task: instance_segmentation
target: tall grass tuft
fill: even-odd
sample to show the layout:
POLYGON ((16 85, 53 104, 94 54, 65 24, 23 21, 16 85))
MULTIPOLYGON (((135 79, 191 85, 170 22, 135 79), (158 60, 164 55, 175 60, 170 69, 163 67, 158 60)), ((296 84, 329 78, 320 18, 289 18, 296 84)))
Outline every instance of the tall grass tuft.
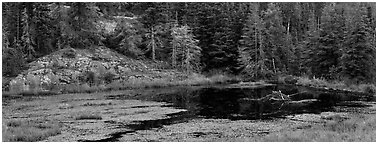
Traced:
POLYGON ((279 132, 272 134, 270 134, 263 138, 262 141, 267 141, 274 142, 272 141, 287 142, 345 142, 343 141, 352 142, 376 142, 376 123, 375 125, 376 118, 373 114, 372 116, 362 118, 357 116, 350 119, 342 121, 343 120, 330 121, 323 125, 319 125, 308 129, 292 131, 285 131, 279 132))
POLYGON ((13 120, 5 122, 3 120, 2 131, 2 137, 4 142, 11 142, 15 141, 24 142, 31 142, 40 141, 45 139, 48 137, 60 134, 61 132, 59 124, 50 122, 40 122, 40 123, 29 121, 13 120))
POLYGON ((75 117, 75 120, 101 120, 102 118, 102 116, 97 114, 83 113, 78 115, 75 117))

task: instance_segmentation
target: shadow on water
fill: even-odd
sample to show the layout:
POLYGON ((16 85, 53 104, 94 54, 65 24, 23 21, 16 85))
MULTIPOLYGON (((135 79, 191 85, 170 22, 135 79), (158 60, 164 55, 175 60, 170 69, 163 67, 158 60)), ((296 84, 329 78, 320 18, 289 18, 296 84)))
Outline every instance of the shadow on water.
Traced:
MULTIPOLYGON (((255 119, 267 119, 280 118, 290 114, 309 113, 319 113, 332 110, 332 106, 343 103, 341 101, 354 101, 359 100, 358 97, 351 97, 332 92, 320 91, 314 89, 297 86, 287 85, 267 85, 269 86, 257 87, 231 87, 225 86, 203 87, 181 87, 143 90, 134 94, 116 95, 107 96, 108 99, 134 99, 150 101, 167 102, 173 107, 187 109, 188 111, 167 115, 167 119, 162 119, 142 121, 138 121, 133 124, 125 125, 125 127, 130 128, 136 131, 162 127, 162 126, 177 123, 181 123, 194 118, 205 118, 222 119, 239 120, 246 119, 250 120, 255 119), (273 92, 274 91, 280 91, 286 95, 291 95, 291 101, 260 101, 259 99, 273 92)), ((345 106, 360 106, 354 103, 355 104, 341 104, 345 106)))

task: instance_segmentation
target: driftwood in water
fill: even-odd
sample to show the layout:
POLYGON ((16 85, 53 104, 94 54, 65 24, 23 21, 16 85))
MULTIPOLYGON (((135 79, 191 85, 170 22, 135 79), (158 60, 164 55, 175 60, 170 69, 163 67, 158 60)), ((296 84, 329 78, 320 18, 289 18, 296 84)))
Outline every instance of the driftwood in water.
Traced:
POLYGON ((281 91, 273 91, 272 93, 265 96, 264 97, 255 99, 251 98, 243 98, 238 100, 241 112, 242 113, 244 113, 248 115, 255 114, 255 117, 261 119, 264 113, 268 113, 277 112, 281 110, 285 110, 296 109, 300 110, 302 108, 307 107, 313 104, 319 100, 315 99, 307 99, 296 101, 291 100, 290 96, 294 96, 300 94, 300 93, 289 95, 282 94, 281 91))
POLYGON ((283 94, 279 91, 272 91, 274 92, 261 98, 256 99, 248 98, 243 98, 238 100, 241 112, 249 115, 251 114, 255 114, 255 117, 261 119, 263 114, 264 113, 273 111, 277 109, 280 109, 285 102, 285 101, 289 101, 290 99, 287 95, 283 94))

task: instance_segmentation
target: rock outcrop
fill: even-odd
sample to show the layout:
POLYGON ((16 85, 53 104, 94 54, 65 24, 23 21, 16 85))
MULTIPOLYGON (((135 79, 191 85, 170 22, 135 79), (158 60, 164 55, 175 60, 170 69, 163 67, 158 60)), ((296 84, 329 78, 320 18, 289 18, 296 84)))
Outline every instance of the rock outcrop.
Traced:
POLYGON ((138 60, 127 57, 105 47, 97 47, 90 49, 78 49, 68 48, 57 51, 49 55, 40 58, 29 64, 29 69, 20 74, 14 79, 10 81, 10 91, 26 91, 35 89, 44 90, 48 90, 57 85, 76 84, 101 85, 107 84, 116 81, 123 82, 140 80, 141 81, 150 81, 156 79, 172 80, 176 79, 184 79, 185 75, 176 71, 158 70, 154 69, 151 65, 146 64, 143 60, 138 60))

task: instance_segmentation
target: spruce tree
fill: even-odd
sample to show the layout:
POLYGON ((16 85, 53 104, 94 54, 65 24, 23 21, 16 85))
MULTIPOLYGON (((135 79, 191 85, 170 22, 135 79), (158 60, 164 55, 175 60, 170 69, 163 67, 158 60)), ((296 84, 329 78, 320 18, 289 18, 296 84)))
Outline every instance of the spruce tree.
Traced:
POLYGON ((352 79, 358 82, 372 82, 373 73, 375 73, 373 69, 375 60, 374 56, 375 54, 374 50, 374 46, 370 42, 372 34, 369 32, 373 31, 369 26, 369 22, 367 16, 367 8, 360 4, 358 4, 353 7, 349 7, 349 11, 348 20, 349 21, 348 28, 348 34, 346 38, 346 46, 341 58, 342 66, 342 71, 343 75, 350 79, 352 79))
POLYGON ((319 46, 315 51, 315 54, 313 59, 312 57, 312 62, 314 65, 313 70, 313 74, 319 77, 327 78, 329 79, 333 77, 332 72, 335 69, 339 66, 338 64, 338 60, 340 56, 340 51, 339 35, 341 35, 342 34, 338 32, 339 26, 336 20, 338 15, 336 12, 335 7, 336 3, 328 3, 324 8, 321 19, 320 31, 319 46))
POLYGON ((317 23, 315 15, 315 11, 310 11, 310 16, 307 23, 308 23, 308 29, 306 33, 306 37, 304 41, 302 42, 303 48, 302 50, 301 48, 301 53, 300 68, 302 72, 308 74, 308 75, 312 74, 315 70, 314 68, 315 68, 317 64, 315 60, 316 56, 316 51, 319 46, 319 32, 317 23))
POLYGON ((292 47, 290 47, 290 43, 286 41, 288 41, 287 35, 285 27, 282 24, 282 18, 280 9, 273 3, 269 3, 268 8, 264 14, 265 14, 264 18, 266 29, 267 27, 267 33, 268 35, 266 43, 267 43, 269 49, 267 49, 268 58, 270 65, 269 64, 270 69, 274 71, 275 73, 280 72, 286 72, 288 67, 289 59, 292 55, 292 47))
POLYGON ((265 36, 264 36, 266 29, 265 29, 263 21, 258 12, 259 10, 259 5, 254 3, 250 9, 251 13, 248 18, 243 29, 243 33, 242 38, 239 42, 239 46, 238 51, 240 56, 239 61, 243 67, 242 73, 250 77, 255 78, 259 78, 268 77, 271 72, 266 65, 267 61, 265 54, 266 53, 265 44, 265 36))
POLYGON ((172 66, 180 69, 188 73, 192 72, 196 72, 201 69, 200 68, 200 63, 201 49, 198 45, 199 41, 195 39, 190 29, 190 27, 186 26, 182 26, 174 25, 176 26, 172 28, 172 38, 173 36, 172 45, 172 66))
POLYGON ((75 3, 69 3, 62 8, 67 8, 67 14, 65 18, 65 29, 62 31, 64 36, 65 35, 70 46, 74 48, 88 48, 93 45, 101 45, 101 36, 95 24, 101 17, 99 12, 99 8, 93 3, 73 2, 75 3))

